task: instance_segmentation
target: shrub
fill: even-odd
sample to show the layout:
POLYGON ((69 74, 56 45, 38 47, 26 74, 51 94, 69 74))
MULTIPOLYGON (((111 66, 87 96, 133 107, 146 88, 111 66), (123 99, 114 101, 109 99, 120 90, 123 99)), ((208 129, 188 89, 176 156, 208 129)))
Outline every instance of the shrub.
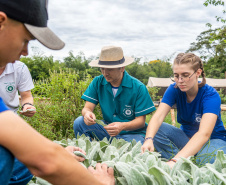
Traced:
MULTIPOLYGON (((55 71, 50 72, 50 78, 47 80, 39 81, 35 82, 35 87, 32 91, 34 96, 45 96, 47 99, 43 100, 37 97, 35 97, 35 104, 37 109, 37 113, 31 118, 24 117, 34 128, 50 139, 55 139, 70 138, 74 137, 73 127, 73 123, 76 118, 81 115, 81 111, 84 106, 85 101, 80 98, 92 80, 91 76, 87 72, 84 76, 83 80, 76 80, 79 78, 78 73, 72 72, 71 70, 63 71, 62 70, 58 73, 55 71)), ((95 111, 96 117, 101 119, 101 112, 99 106, 96 107, 95 111)))
POLYGON ((149 93, 152 99, 152 101, 159 101, 161 97, 162 96, 158 96, 158 91, 159 93, 160 88, 156 87, 147 87, 149 93))

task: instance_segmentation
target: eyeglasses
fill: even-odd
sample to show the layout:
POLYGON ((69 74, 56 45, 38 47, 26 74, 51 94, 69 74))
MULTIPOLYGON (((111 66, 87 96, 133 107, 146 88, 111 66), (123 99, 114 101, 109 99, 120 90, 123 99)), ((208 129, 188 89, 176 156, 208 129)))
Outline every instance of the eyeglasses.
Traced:
POLYGON ((193 75, 197 72, 197 69, 194 73, 189 76, 180 75, 182 76, 181 77, 177 76, 175 76, 175 75, 170 77, 170 79, 174 82, 178 82, 180 78, 182 82, 188 82, 193 75))

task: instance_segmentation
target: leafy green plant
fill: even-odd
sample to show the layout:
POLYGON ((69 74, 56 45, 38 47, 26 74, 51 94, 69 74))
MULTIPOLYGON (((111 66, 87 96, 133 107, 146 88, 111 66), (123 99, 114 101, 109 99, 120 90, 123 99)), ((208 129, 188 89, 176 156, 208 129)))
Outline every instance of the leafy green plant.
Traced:
POLYGON ((226 103, 226 96, 223 91, 223 89, 219 90, 221 91, 218 91, 219 94, 221 99, 221 103, 224 104, 226 103))
POLYGON ((161 97, 161 96, 158 95, 158 93, 160 89, 161 88, 155 87, 147 87, 149 94, 151 97, 153 101, 159 101, 161 97))
MULTIPOLYGON (((141 143, 134 140, 130 142, 128 142, 122 139, 114 139, 110 142, 105 138, 101 141, 97 141, 95 140, 91 142, 89 137, 83 135, 76 138, 58 141, 54 141, 63 146, 77 146, 86 151, 86 158, 82 165, 86 167, 90 166, 94 166, 98 163, 105 163, 109 166, 114 168, 114 172, 117 185, 169 185, 167 184, 176 185, 188 185, 192 184, 196 185, 203 184, 215 184, 222 185, 226 184, 226 155, 222 151, 218 151, 215 162, 212 164, 207 163, 207 164, 201 167, 196 166, 192 161, 191 158, 182 158, 176 163, 172 169, 166 164, 159 153, 146 151, 141 155, 141 143)), ((31 182, 29 182, 34 184, 45 185, 46 181, 42 184, 39 178, 31 182)))
POLYGON ((102 120, 101 120, 93 120, 98 124, 104 126, 102 127, 107 126, 102 120))

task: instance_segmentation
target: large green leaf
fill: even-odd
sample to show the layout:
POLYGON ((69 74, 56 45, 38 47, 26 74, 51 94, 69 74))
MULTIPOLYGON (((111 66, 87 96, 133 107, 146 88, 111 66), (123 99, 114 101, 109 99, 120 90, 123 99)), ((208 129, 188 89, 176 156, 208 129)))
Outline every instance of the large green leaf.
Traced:
POLYGON ((130 172, 131 182, 132 180, 132 185, 147 185, 145 178, 143 176, 140 171, 139 171, 134 167, 132 168, 131 168, 130 172))

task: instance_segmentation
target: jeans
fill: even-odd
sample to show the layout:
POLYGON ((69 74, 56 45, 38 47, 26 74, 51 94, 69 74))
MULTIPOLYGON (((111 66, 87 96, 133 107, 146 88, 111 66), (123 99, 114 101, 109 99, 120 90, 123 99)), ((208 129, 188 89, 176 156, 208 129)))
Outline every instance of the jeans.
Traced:
MULTIPOLYGON (((154 138, 154 146, 157 151, 160 152, 163 158, 170 159, 174 157, 184 146, 188 143, 189 139, 185 133, 180 129, 169 124, 163 122, 154 138)), ((226 155, 226 141, 219 139, 210 139, 202 148, 196 155, 196 161, 198 164, 213 163, 215 159, 217 152, 217 150, 223 150, 226 155)))
MULTIPOLYGON (((75 136, 76 138, 78 134, 80 135, 84 134, 89 137, 92 138, 96 138, 97 140, 101 140, 105 137, 109 140, 111 137, 108 133, 104 128, 104 127, 98 124, 95 124, 90 126, 86 125, 84 121, 84 117, 83 116, 79 116, 74 122, 73 128, 74 130, 75 136)), ((134 134, 120 135, 120 134, 114 137, 117 139, 123 139, 129 142, 130 142, 134 139, 138 142, 140 141, 143 145, 144 140, 144 136, 138 134, 134 134)))
POLYGON ((24 165, 13 156, 12 153, 5 148, 1 146, 0 147, 0 185, 25 185, 31 180, 33 176, 30 172, 25 165, 24 165))

